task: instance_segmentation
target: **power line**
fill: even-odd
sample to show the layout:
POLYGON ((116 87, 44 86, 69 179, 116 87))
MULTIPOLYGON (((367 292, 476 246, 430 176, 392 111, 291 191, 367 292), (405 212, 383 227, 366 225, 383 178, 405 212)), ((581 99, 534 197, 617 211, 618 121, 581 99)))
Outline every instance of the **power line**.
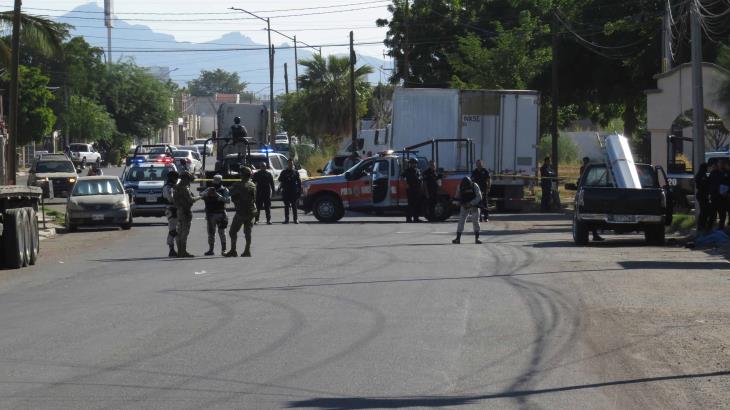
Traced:
MULTIPOLYGON (((328 27, 306 28, 299 28, 283 29, 279 31, 286 32, 313 31, 329 31, 342 30, 363 29, 380 29, 380 27, 374 26, 361 26, 357 27, 328 27)), ((221 32, 221 29, 172 29, 173 32, 221 32)), ((114 30, 148 31, 155 31, 150 28, 120 27, 114 27, 114 30)), ((73 25, 74 28, 93 28, 103 30, 104 26, 77 25, 73 25)), ((265 31, 265 29, 235 29, 234 32, 258 32, 265 31)))
MULTIPOLYGON (((252 11, 255 13, 268 13, 283 12, 300 11, 337 8, 356 6, 368 4, 385 3, 390 3, 390 0, 377 0, 375 1, 370 1, 333 5, 297 8, 252 11)), ((183 16, 190 15, 230 15, 230 12, 118 12, 114 15, 179 15, 183 16)), ((104 11, 76 10, 24 7, 25 10, 30 10, 47 11, 73 13, 84 14, 104 14, 104 11)), ((12 7, 12 5, 3 5, 7 7, 12 7)))

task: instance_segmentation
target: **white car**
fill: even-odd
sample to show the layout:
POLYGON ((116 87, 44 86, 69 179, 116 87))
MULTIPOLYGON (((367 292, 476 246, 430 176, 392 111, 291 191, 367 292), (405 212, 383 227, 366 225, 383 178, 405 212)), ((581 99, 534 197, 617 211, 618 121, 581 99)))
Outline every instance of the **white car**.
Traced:
POLYGON ((205 148, 206 155, 208 156, 212 156, 213 154, 213 145, 212 141, 207 143, 207 149, 206 146, 206 139, 196 139, 192 144, 198 148, 198 152, 202 155, 205 148))
POLYGON ((195 176, 203 172, 202 157, 198 152, 189 150, 174 150, 172 154, 175 164, 179 170, 185 170, 189 172, 195 176))
POLYGON ((70 147, 71 159, 74 163, 84 163, 89 164, 94 163, 101 164, 101 154, 95 150, 92 144, 80 143, 73 143, 68 147, 70 147))
MULTIPOLYGON (((255 173, 259 168, 262 163, 266 164, 269 171, 273 175, 275 186, 274 199, 281 197, 280 184, 278 180, 281 173, 287 166, 288 158, 284 155, 279 153, 273 152, 268 153, 264 152, 252 152, 250 156, 251 167, 255 173)), ((232 175, 232 170, 237 176, 238 168, 238 164, 240 160, 237 154, 229 154, 224 161, 225 174, 232 175)), ((299 167, 298 172, 302 181, 310 176, 305 169, 299 167)))

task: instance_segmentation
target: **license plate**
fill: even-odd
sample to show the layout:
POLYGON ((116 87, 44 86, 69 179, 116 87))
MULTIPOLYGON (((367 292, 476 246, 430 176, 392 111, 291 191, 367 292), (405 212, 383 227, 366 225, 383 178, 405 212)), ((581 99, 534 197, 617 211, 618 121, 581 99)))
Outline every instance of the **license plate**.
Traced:
POLYGON ((104 215, 102 214, 93 214, 92 216, 92 220, 95 221, 103 221, 104 219, 104 215))
POLYGON ((159 198, 155 195, 151 195, 146 197, 146 202, 150 203, 154 203, 157 202, 157 198, 159 198))
POLYGON ((613 215, 610 217, 610 221, 614 222, 625 223, 631 223, 635 222, 635 217, 632 215, 613 215))

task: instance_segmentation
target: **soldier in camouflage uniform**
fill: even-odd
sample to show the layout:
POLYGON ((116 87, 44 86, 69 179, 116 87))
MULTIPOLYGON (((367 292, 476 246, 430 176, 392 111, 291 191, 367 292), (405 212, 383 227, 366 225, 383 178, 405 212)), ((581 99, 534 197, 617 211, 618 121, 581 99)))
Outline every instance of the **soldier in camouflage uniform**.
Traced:
POLYGON ((189 253, 186 248, 188 235, 189 235, 192 219, 192 206, 198 198, 194 197, 190 189, 190 185, 194 178, 189 172, 182 172, 180 176, 180 182, 175 186, 173 196, 174 204, 177 210, 178 221, 177 234, 178 258, 188 258, 195 256, 189 253))
POLYGON ((256 199, 256 187, 250 180, 252 172, 248 167, 241 168, 241 181, 234 184, 230 189, 231 199, 235 206, 235 214, 232 220, 229 232, 231 244, 231 250, 224 255, 226 257, 233 257, 237 256, 236 245, 238 232, 243 225, 246 244, 245 249, 241 256, 244 257, 250 257, 251 253, 250 249, 253 223, 257 211, 255 203, 256 199))

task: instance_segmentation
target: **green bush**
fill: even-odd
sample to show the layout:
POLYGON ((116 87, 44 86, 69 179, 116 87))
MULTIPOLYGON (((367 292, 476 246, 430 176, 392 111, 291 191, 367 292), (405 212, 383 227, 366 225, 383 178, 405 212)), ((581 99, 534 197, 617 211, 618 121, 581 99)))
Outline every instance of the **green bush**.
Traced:
MULTIPOLYGON (((580 162, 581 154, 579 148, 569 137, 561 135, 558 139, 558 159, 559 164, 568 164, 580 162)), ((552 139, 550 135, 543 135, 540 140, 538 147, 539 163, 544 157, 551 156, 552 146, 552 139)))

